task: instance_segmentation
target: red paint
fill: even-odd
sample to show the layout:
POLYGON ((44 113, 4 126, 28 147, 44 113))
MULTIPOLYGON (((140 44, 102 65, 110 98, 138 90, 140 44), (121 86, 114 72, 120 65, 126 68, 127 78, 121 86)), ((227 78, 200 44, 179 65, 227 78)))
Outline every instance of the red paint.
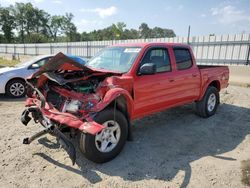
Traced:
MULTIPOLYGON (((202 99, 203 96, 209 84, 213 82, 217 84, 219 90, 228 86, 229 74, 228 66, 218 66, 203 68, 201 69, 197 67, 191 48, 187 45, 170 43, 140 43, 138 44, 129 44, 115 45, 118 46, 137 46, 142 48, 135 62, 129 71, 124 74, 114 73, 114 75, 106 78, 96 90, 96 94, 85 94, 67 90, 59 87, 54 87, 53 89, 65 97, 70 98, 77 99, 81 101, 91 101, 94 105, 92 109, 88 112, 81 110, 82 117, 80 118, 68 113, 62 113, 48 105, 43 109, 41 109, 44 115, 53 120, 58 122, 91 134, 95 134, 103 128, 103 126, 93 121, 88 115, 89 112, 98 112, 102 110, 117 98, 117 97, 122 96, 126 99, 126 103, 129 116, 132 120, 173 107, 193 102, 202 99), (168 49, 172 68, 172 72, 157 73, 153 75, 145 75, 141 76, 137 75, 141 59, 146 51, 152 47, 164 47, 168 49), (184 70, 177 70, 173 48, 175 46, 181 46, 189 49, 192 55, 193 64, 191 68, 184 70)), ((68 63, 57 67, 61 69, 74 70, 79 70, 80 67, 72 66, 68 63)), ((91 70, 91 74, 95 76, 96 75, 112 73, 104 70, 91 70)), ((48 80, 42 75, 38 80, 39 89, 48 80)), ((29 99, 27 101, 27 106, 37 104, 37 100, 29 99)), ((84 77, 81 79, 87 79, 90 77, 84 77)), ((84 71, 89 71, 89 68, 84 71)))

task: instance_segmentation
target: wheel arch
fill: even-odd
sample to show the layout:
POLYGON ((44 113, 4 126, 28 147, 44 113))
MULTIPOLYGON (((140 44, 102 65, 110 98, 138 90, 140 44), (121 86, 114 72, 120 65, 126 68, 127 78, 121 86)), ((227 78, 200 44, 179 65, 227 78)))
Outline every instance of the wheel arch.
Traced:
POLYGON ((218 89, 219 92, 221 90, 221 86, 219 81, 217 80, 215 80, 209 83, 211 84, 207 85, 209 86, 207 87, 212 86, 218 89))
POLYGON ((106 108, 115 108, 123 113, 126 117, 126 118, 130 118, 130 114, 129 111, 132 111, 128 109, 131 107, 128 107, 128 103, 124 95, 121 95, 119 96, 113 100, 110 104, 105 107, 106 108))
POLYGON ((219 80, 213 79, 215 80, 211 80, 207 82, 203 88, 200 96, 198 100, 198 101, 202 99, 206 92, 208 88, 208 87, 212 86, 215 87, 219 92, 221 89, 221 85, 219 80))
POLYGON ((133 100, 131 96, 128 91, 121 88, 115 88, 108 91, 105 96, 102 103, 101 104, 98 109, 99 112, 107 108, 115 108, 120 111, 124 115, 127 120, 128 124, 128 140, 132 140, 131 127, 131 119, 133 111, 133 100))
POLYGON ((95 110, 97 112, 109 107, 114 107, 115 102, 117 104, 117 108, 123 112, 124 112, 128 113, 129 117, 131 117, 133 112, 133 100, 131 96, 128 91, 121 88, 113 88, 115 89, 111 89, 108 91, 107 92, 102 100, 97 106, 95 110))

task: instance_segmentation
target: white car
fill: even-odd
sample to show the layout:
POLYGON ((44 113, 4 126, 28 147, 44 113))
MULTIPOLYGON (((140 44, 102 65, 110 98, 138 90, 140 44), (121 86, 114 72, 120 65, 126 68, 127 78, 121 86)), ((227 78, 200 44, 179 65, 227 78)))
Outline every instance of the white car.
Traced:
POLYGON ((37 71, 43 65, 47 62, 54 56, 52 55, 40 55, 42 56, 37 56, 34 58, 28 61, 21 63, 20 63, 13 67, 8 67, 0 68, 0 93, 4 94, 5 92, 8 96, 13 97, 22 97, 25 95, 26 91, 25 83, 25 79, 30 76, 37 71))

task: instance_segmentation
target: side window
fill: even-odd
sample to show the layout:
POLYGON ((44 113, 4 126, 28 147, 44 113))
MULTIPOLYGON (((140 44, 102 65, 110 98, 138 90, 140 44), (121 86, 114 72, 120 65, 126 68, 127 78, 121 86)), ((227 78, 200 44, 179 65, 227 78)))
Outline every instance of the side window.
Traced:
POLYGON ((188 49, 180 49, 176 48, 178 49, 174 49, 174 53, 176 61, 177 69, 179 70, 183 70, 188 69, 192 67, 192 60, 191 55, 188 49))
POLYGON ((154 63, 156 66, 156 72, 158 73, 171 71, 171 65, 169 55, 167 49, 163 48, 154 48, 156 49, 151 49, 147 52, 142 61, 141 64, 142 65, 146 63, 154 63))
POLYGON ((37 64, 38 65, 38 69, 39 68, 48 62, 51 58, 45 58, 41 60, 40 60, 33 64, 37 64))

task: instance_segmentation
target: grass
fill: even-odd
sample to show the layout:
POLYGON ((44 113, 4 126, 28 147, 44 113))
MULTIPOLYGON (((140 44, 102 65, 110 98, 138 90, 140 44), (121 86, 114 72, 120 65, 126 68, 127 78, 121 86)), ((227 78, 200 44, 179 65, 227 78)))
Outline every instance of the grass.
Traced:
POLYGON ((241 179, 243 183, 244 184, 248 186, 250 186, 250 159, 246 160, 241 162, 242 166, 242 177, 241 179))
POLYGON ((9 66, 13 66, 20 62, 21 61, 15 60, 7 60, 0 57, 0 68, 3 67, 9 66))

